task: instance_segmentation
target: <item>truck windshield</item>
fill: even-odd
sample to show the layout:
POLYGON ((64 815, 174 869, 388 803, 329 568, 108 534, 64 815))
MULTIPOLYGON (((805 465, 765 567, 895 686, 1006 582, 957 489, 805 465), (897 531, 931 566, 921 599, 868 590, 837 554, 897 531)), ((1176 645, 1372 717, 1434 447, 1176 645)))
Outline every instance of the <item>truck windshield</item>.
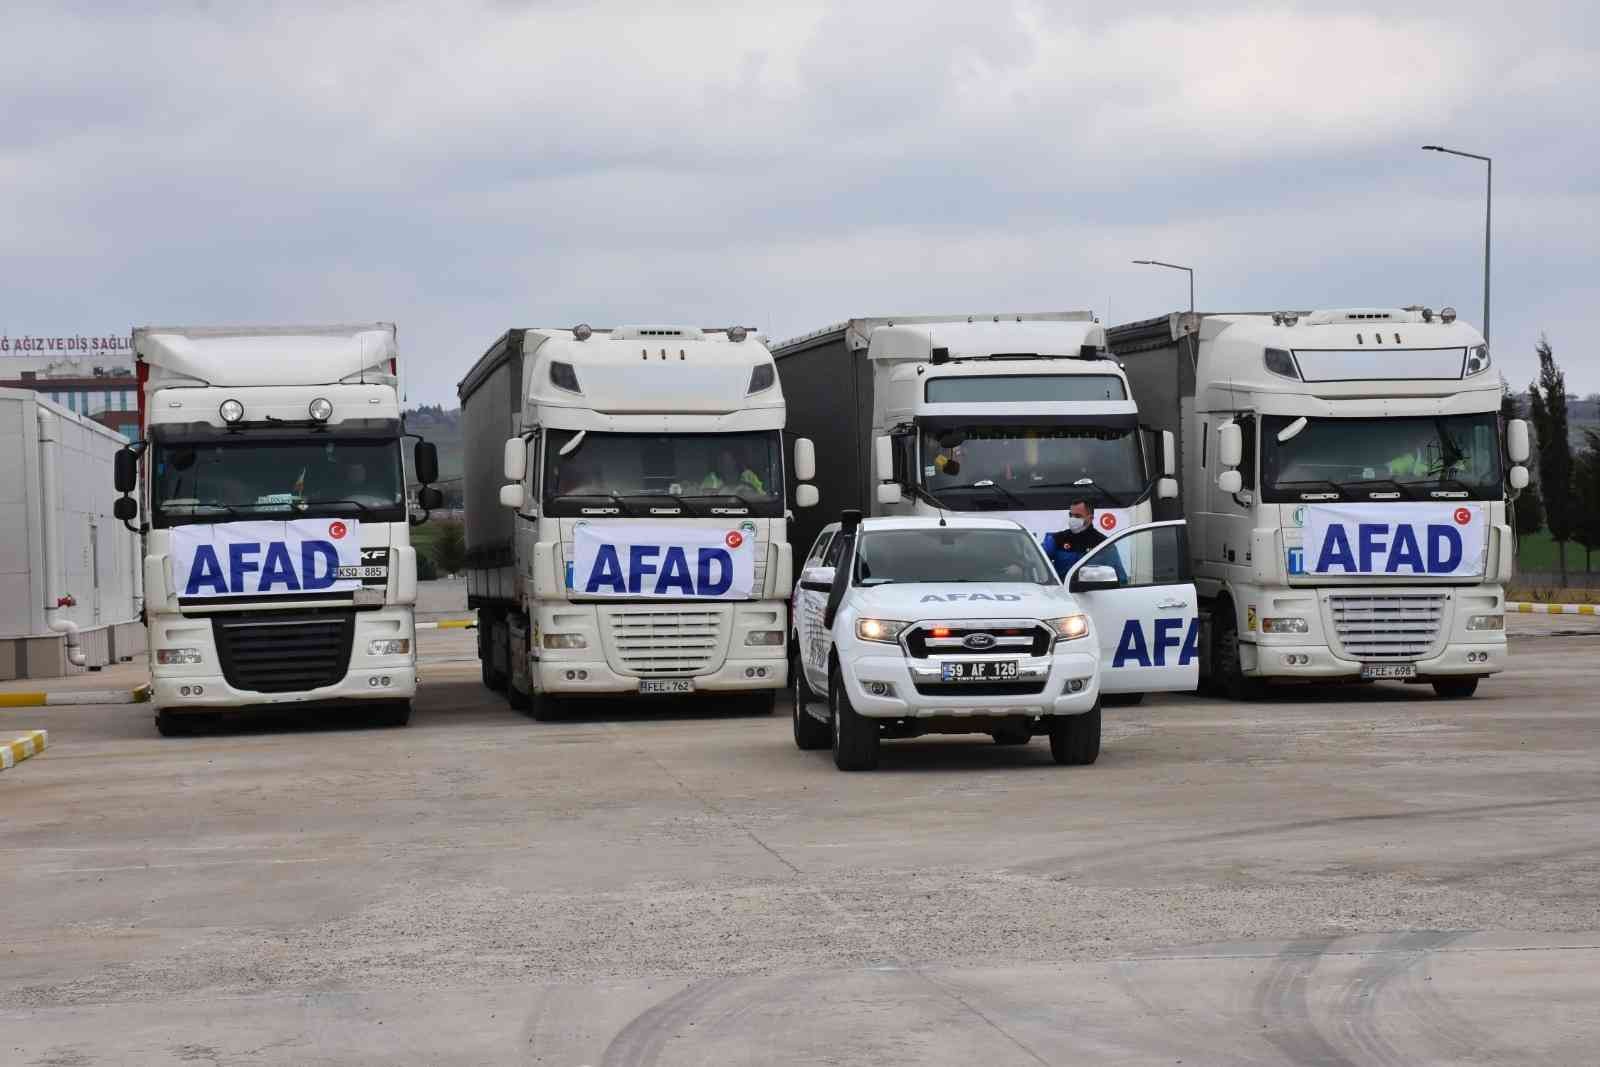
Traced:
POLYGON ((978 426, 920 431, 920 469, 923 487, 944 505, 958 510, 1035 509, 1065 508, 1081 497, 1098 506, 1126 506, 1138 500, 1145 486, 1139 436, 1136 427, 1076 426, 978 426))
POLYGON ((313 440, 275 440, 244 433, 214 440, 155 441, 152 454, 152 524, 157 527, 247 519, 272 519, 350 515, 368 522, 405 520, 400 440, 326 436, 313 440))
POLYGON ((1262 418, 1261 480, 1264 500, 1271 502, 1341 499, 1366 501, 1378 494, 1384 499, 1500 499, 1503 494, 1497 413, 1459 415, 1368 418, 1312 418, 1285 442, 1277 438, 1299 420, 1293 416, 1268 415, 1262 418))
POLYGON ((1043 585, 1058 585, 1057 578, 1031 537, 1022 530, 949 528, 868 531, 862 534, 857 545, 855 582, 866 586, 895 583, 1016 582, 1043 585))
POLYGON ((779 431, 735 433, 619 433, 582 431, 582 439, 566 456, 559 453, 579 435, 576 431, 552 430, 545 441, 544 498, 546 510, 553 515, 614 514, 647 517, 687 517, 738 514, 780 517, 784 506, 779 431))

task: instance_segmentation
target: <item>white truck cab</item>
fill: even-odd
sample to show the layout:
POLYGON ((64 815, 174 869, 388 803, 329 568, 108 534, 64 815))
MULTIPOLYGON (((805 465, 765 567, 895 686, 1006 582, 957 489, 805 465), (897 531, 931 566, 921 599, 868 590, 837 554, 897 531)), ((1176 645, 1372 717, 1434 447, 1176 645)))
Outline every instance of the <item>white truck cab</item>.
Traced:
POLYGON ((1089 553, 1060 582, 1035 537, 1019 523, 1005 518, 908 516, 863 519, 853 510, 823 529, 807 556, 793 603, 794 738, 801 750, 830 746, 841 771, 876 767, 880 739, 914 737, 929 733, 989 733, 999 744, 1025 744, 1036 734, 1047 734, 1057 763, 1090 764, 1099 756, 1102 694, 1194 689, 1198 679, 1198 622, 1195 590, 1188 577, 1182 520, 1125 529, 1089 553))

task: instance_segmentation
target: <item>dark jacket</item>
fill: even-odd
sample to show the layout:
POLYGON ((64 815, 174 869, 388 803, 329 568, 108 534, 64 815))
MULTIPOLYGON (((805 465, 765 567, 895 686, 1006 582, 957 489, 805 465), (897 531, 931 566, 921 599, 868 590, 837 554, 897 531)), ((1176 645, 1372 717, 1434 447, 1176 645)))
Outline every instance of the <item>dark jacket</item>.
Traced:
POLYGON ((1081 531, 1074 533, 1067 528, 1050 535, 1056 550, 1085 555, 1106 540, 1105 535, 1097 530, 1092 521, 1081 531))

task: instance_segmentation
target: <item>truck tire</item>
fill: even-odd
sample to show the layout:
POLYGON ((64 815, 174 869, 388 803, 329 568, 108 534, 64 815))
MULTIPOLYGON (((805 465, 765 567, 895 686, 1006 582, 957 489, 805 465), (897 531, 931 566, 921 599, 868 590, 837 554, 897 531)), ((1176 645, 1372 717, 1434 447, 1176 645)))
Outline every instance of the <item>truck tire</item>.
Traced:
POLYGON ((1101 731, 1101 707, 1098 701, 1089 711, 1079 714, 1051 717, 1049 733, 1051 752, 1056 763, 1063 765, 1092 765, 1097 759, 1100 751, 1101 731))
POLYGON ((527 712, 531 706, 532 698, 529 694, 519 691, 513 683, 508 683, 505 689, 505 695, 509 706, 514 710, 521 712, 527 712))
POLYGON ((1442 699, 1464 699, 1471 698, 1476 692, 1480 679, 1476 677, 1438 679, 1432 682, 1432 686, 1437 696, 1442 699))
POLYGON ((503 652, 509 661, 509 634, 502 614, 486 614, 480 616, 480 657, 482 661, 482 672, 484 685, 493 691, 502 692, 508 688, 509 680, 507 673, 499 671, 495 665, 496 651, 503 652))
POLYGON ((879 761, 880 738, 877 724, 856 712, 851 703, 838 669, 836 665, 830 673, 830 713, 833 757, 836 767, 842 771, 863 771, 875 769, 879 761))
POLYGON ((196 731, 197 720, 194 715, 180 712, 160 711, 155 714, 155 724, 159 734, 164 737, 192 736, 196 731))
POLYGON ((829 747, 831 738, 829 724, 819 720, 813 715, 804 710, 807 705, 819 702, 808 683, 803 672, 799 655, 791 656, 790 669, 792 682, 793 711, 792 716, 793 736, 797 748, 807 751, 818 750, 829 747))
POLYGON ((1136 706, 1142 703, 1145 698, 1146 694, 1142 692, 1103 694, 1102 699, 1103 706, 1136 706))
POLYGON ((991 736, 996 745, 1009 746, 1025 745, 1031 742, 1032 736, 1031 731, 1024 727, 1008 727, 991 732, 991 736))
POLYGON ((564 713, 564 702, 542 691, 536 691, 528 694, 525 711, 528 716, 537 722, 551 722, 561 719, 564 713))
POLYGON ((370 720, 373 726, 386 728, 403 727, 409 723, 412 711, 412 702, 408 700, 382 703, 370 715, 370 720))
POLYGON ((1219 617, 1212 649, 1212 688, 1214 695, 1241 702, 1253 701, 1261 696, 1263 685, 1260 681, 1243 675, 1237 621, 1232 604, 1223 600, 1218 612, 1219 617))

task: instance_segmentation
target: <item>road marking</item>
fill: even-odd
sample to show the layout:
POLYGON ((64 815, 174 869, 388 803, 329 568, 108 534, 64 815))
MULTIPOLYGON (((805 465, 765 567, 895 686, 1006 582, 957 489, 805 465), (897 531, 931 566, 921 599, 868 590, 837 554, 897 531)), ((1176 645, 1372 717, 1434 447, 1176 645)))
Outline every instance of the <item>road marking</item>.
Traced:
POLYGON ((0 770, 12 768, 17 763, 41 753, 45 750, 47 741, 47 731, 35 730, 0 747, 0 770))

